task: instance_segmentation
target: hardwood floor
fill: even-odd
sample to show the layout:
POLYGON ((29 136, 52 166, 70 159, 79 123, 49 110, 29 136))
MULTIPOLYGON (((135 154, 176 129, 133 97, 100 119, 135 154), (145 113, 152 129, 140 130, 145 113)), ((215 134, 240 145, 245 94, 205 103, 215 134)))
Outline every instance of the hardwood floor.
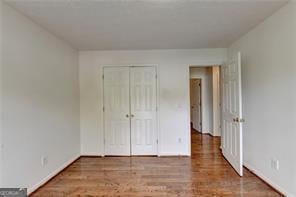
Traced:
POLYGON ((165 196, 174 197, 178 196, 182 197, 193 196, 205 197, 218 196, 272 197, 281 195, 276 192, 262 181, 247 170, 244 171, 244 177, 241 179, 222 156, 219 149, 220 145, 220 138, 194 133, 192 135, 192 157, 116 157, 94 158, 83 157, 75 162, 64 171, 34 193, 31 196, 52 196, 56 197, 63 196, 123 196, 131 197, 138 196, 151 196, 158 197, 165 196))

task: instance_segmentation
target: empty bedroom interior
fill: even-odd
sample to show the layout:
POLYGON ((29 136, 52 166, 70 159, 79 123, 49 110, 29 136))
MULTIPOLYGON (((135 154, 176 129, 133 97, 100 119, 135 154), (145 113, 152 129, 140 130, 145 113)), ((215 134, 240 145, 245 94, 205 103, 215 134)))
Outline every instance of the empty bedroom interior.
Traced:
POLYGON ((72 0, 0 0, 0 189, 0 193, 15 188, 27 188, 26 194, 33 196, 261 196, 296 196, 296 155, 295 151, 296 121, 296 2, 292 0, 238 0, 234 1, 156 0, 151 1, 115 0, 86 1, 72 0))

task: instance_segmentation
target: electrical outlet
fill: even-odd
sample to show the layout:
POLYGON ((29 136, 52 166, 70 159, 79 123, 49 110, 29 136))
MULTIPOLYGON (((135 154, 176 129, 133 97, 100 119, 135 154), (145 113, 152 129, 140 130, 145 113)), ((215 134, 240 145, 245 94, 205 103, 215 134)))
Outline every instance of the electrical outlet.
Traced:
POLYGON ((274 169, 275 169, 275 160, 273 159, 271 159, 271 168, 274 169))
POLYGON ((41 159, 41 165, 43 166, 47 165, 48 161, 48 157, 46 156, 42 156, 41 159))
POLYGON ((278 170, 280 169, 279 160, 276 160, 275 165, 275 169, 278 170))
POLYGON ((279 160, 275 159, 271 159, 271 168, 275 170, 279 170, 280 168, 279 160))

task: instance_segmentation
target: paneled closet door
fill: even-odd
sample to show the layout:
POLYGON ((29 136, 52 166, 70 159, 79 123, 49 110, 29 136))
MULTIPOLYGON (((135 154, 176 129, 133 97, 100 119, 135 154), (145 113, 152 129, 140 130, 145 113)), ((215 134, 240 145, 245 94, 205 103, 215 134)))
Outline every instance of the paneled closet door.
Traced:
POLYGON ((104 69, 104 122, 105 144, 105 155, 110 155, 129 156, 131 152, 130 151, 130 144, 131 146, 130 137, 130 102, 129 98, 130 94, 129 89, 129 67, 109 67, 104 69))
POLYGON ((131 151, 132 155, 157 155, 157 148, 156 115, 156 71, 155 67, 130 67, 130 88, 131 118, 131 151))

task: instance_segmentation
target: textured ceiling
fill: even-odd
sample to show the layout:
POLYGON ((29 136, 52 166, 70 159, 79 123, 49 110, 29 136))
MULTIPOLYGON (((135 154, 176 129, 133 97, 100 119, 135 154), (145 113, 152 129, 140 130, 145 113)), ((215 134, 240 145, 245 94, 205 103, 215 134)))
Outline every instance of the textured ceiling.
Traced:
POLYGON ((227 47, 233 42, 241 36, 246 33, 285 4, 286 0, 265 1, 259 0, 215 0, 217 1, 209 0, 6 0, 10 5, 70 44, 74 47, 80 50, 122 50, 145 49, 180 49, 203 48, 227 47))

